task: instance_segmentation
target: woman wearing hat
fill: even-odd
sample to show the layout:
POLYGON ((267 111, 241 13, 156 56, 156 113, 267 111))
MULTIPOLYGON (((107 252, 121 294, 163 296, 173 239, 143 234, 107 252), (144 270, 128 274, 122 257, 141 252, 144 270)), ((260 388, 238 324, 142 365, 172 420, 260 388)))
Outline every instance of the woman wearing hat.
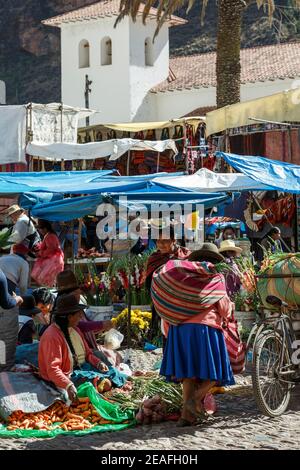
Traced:
MULTIPOLYGON (((148 258, 146 270, 146 286, 150 291, 152 278, 154 271, 166 263, 171 259, 186 259, 190 254, 191 251, 177 244, 175 237, 174 225, 170 225, 170 235, 168 238, 164 237, 163 229, 167 228, 158 223, 163 221, 152 220, 151 225, 159 231, 159 236, 156 242, 157 249, 148 258)), ((157 334, 159 327, 159 318, 153 305, 152 310, 152 319, 151 332, 153 337, 157 334)))
POLYGON ((16 204, 9 207, 6 212, 6 215, 10 217, 14 225, 12 231, 10 238, 10 242, 16 245, 21 253, 26 256, 27 255, 36 256, 33 252, 40 241, 40 237, 38 233, 32 220, 28 217, 23 209, 16 204))
POLYGON ((223 322, 230 317, 232 310, 232 303, 226 293, 224 277, 216 271, 214 264, 225 260, 219 253, 216 245, 209 243, 204 243, 202 249, 192 253, 187 261, 171 260, 163 267, 154 273, 152 284, 152 299, 158 313, 163 320, 164 330, 167 334, 167 340, 160 373, 168 380, 183 381, 183 406, 179 426, 193 425, 204 413, 203 401, 210 389, 217 383, 221 385, 234 385, 234 380, 226 346, 222 329, 223 322))
POLYGON ((241 279, 242 279, 242 275, 236 262, 235 263, 235 258, 239 256, 242 252, 241 248, 236 246, 233 240, 228 239, 221 242, 219 250, 219 253, 223 255, 228 266, 228 270, 225 269, 223 273, 225 277, 226 287, 228 296, 233 300, 235 294, 239 292, 241 288, 242 284, 241 279))
POLYGON ((53 311, 53 323, 47 328, 40 341, 38 358, 39 364, 40 374, 42 378, 53 383, 58 389, 62 389, 66 391, 70 400, 74 399, 76 395, 76 388, 71 379, 71 375, 75 369, 80 368, 86 363, 90 364, 95 371, 105 372, 109 369, 93 354, 78 327, 79 320, 80 321, 87 306, 79 303, 76 295, 70 294, 60 295, 53 311))
MULTIPOLYGON (((112 328, 112 324, 110 320, 104 321, 94 321, 88 320, 84 312, 81 320, 78 324, 78 327, 84 335, 87 342, 90 348, 96 350, 98 349, 98 345, 96 340, 95 333, 100 332, 104 330, 112 328)), ((54 307, 55 308, 57 301, 61 295, 73 293, 76 297, 79 303, 81 295, 81 290, 76 277, 71 270, 65 270, 57 275, 57 297, 55 302, 54 307)))

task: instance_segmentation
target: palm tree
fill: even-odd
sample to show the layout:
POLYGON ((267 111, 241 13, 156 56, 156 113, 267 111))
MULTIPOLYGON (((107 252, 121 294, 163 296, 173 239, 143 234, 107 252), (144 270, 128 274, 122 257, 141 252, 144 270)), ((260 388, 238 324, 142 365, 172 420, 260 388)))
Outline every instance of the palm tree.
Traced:
MULTIPOLYGON (((221 107, 235 103, 240 101, 241 68, 240 63, 241 33, 241 25, 243 13, 245 9, 249 5, 256 2, 258 8, 262 8, 267 9, 271 23, 273 14, 275 10, 275 0, 217 0, 218 18, 217 47, 216 78, 217 76, 217 107, 221 107)), ((135 21, 141 4, 145 4, 143 15, 143 22, 145 22, 148 16, 151 7, 157 7, 157 29, 155 35, 157 35, 161 27, 166 20, 180 8, 187 5, 187 12, 191 9, 196 0, 145 0, 144 2, 139 0, 121 0, 120 7, 120 12, 117 22, 129 14, 135 21)), ((203 0, 201 18, 203 20, 208 2, 208 0, 203 0)), ((293 0, 296 7, 300 7, 300 0, 293 0)))

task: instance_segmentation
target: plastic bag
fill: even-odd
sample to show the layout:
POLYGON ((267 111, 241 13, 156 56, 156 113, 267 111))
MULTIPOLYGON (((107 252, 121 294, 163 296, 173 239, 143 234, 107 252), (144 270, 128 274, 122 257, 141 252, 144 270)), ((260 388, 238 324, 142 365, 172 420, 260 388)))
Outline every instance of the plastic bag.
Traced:
POLYGON ((118 331, 114 329, 111 329, 105 334, 104 339, 104 346, 109 349, 116 350, 119 348, 125 336, 118 331))

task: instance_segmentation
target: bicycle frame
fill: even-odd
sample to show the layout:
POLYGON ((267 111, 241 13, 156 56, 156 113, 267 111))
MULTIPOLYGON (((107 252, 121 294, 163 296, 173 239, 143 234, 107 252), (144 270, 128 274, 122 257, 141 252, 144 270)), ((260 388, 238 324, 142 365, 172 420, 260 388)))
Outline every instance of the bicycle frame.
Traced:
POLYGON ((262 335, 270 332, 274 332, 274 335, 279 334, 281 335, 283 347, 280 348, 279 355, 279 361, 278 374, 281 381, 295 384, 295 381, 286 379, 286 377, 295 373, 296 369, 295 365, 292 363, 291 358, 294 351, 293 348, 293 341, 296 339, 291 320, 289 316, 282 312, 279 317, 267 319, 264 319, 255 324, 251 331, 247 342, 246 351, 247 353, 251 347, 254 352, 257 344, 262 335), (285 357, 286 351, 287 350, 289 360, 287 364, 285 357), (254 341, 251 346, 251 341, 254 336, 254 341))

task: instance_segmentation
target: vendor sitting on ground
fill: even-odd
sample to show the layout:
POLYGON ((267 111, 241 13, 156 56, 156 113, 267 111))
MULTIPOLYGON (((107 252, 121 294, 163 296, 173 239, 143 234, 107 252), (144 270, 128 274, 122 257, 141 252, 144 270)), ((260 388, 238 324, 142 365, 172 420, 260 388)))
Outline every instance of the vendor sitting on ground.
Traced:
POLYGON ((57 301, 56 306, 53 312, 53 323, 47 328, 40 341, 38 358, 40 373, 42 378, 53 383, 58 389, 62 389, 66 391, 71 402, 76 397, 76 388, 71 379, 71 375, 75 369, 80 369, 85 363, 89 363, 94 371, 107 372, 108 370, 107 366, 94 355, 88 346, 83 335, 77 326, 87 306, 79 303, 76 297, 72 294, 67 294, 60 297, 57 301))
MULTIPOLYGON (((85 339, 91 349, 98 349, 98 346, 95 334, 104 330, 109 330, 112 326, 111 320, 101 321, 92 321, 88 319, 84 312, 82 317, 78 324, 78 327, 84 335, 85 339)), ((71 270, 66 270, 58 274, 57 279, 57 290, 58 288, 57 297, 54 306, 55 308, 57 300, 63 295, 72 293, 76 298, 79 303, 81 299, 81 290, 75 275, 71 270)))
POLYGON ((37 331, 34 320, 35 316, 41 313, 41 309, 37 308, 35 300, 32 295, 28 295, 23 297, 23 302, 19 309, 19 323, 18 344, 31 344, 37 331))

